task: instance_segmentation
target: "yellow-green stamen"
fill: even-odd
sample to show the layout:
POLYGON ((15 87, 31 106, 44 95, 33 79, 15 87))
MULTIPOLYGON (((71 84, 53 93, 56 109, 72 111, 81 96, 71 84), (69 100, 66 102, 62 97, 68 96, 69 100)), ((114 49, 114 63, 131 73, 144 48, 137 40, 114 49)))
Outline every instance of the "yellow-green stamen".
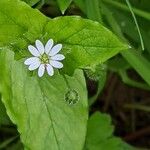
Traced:
POLYGON ((48 64, 49 63, 49 59, 48 55, 44 53, 44 54, 40 56, 41 63, 44 64, 48 64))

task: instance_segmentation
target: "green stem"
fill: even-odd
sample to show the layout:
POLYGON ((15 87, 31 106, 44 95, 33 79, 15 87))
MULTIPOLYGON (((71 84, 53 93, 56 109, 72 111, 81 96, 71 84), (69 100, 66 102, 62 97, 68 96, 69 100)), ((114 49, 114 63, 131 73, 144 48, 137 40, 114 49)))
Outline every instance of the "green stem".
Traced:
MULTIPOLYGON (((120 8, 118 9, 124 10, 130 12, 129 8, 125 5, 119 2, 110 0, 103 0, 103 1, 112 5, 115 7, 120 8)), ((132 8, 132 9, 135 14, 148 20, 150 20, 150 13, 146 12, 145 11, 134 8, 132 8)))
POLYGON ((130 0, 126 0, 126 2, 128 6, 134 20, 135 24, 137 28, 137 29, 140 39, 142 50, 144 50, 144 44, 143 40, 139 26, 137 20, 133 11, 133 9, 129 1, 130 0))
POLYGON ((146 90, 150 90, 150 88, 147 84, 135 81, 129 78, 127 74, 126 70, 120 70, 119 73, 124 83, 134 87, 140 88, 146 90))
POLYGON ((61 75, 63 76, 65 83, 66 81, 66 84, 69 90, 70 88, 71 90, 71 87, 65 75, 63 74, 61 75))
POLYGON ((0 149, 4 149, 4 148, 15 140, 16 140, 16 139, 18 136, 19 135, 15 136, 6 140, 0 144, 0 149))
MULTIPOLYGON (((150 62, 144 57, 135 50, 133 49, 129 49, 131 50, 126 50, 121 52, 121 54, 128 62, 139 74, 148 84, 149 86, 150 84, 150 72, 149 68, 150 66, 150 62)), ((121 31, 121 30, 120 26, 117 23, 112 14, 107 7, 106 8, 104 4, 103 9, 104 13, 106 16, 109 23, 113 30, 122 40, 127 42, 128 44, 128 42, 125 38, 121 31)))
POLYGON ((128 64, 132 64, 131 65, 139 74, 150 86, 150 72, 149 68, 150 66, 150 62, 135 50, 133 49, 126 51, 122 51, 121 53, 124 58, 130 63, 128 64))

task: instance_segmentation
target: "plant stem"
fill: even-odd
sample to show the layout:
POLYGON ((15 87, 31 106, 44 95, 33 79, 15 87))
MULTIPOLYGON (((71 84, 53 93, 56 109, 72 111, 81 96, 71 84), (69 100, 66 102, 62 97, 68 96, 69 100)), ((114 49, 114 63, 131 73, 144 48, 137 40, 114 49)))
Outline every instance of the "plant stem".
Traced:
MULTIPOLYGON (((108 0, 103 0, 103 1, 112 5, 118 8, 129 12, 130 11, 128 7, 125 5, 116 1, 108 0)), ((135 14, 148 20, 150 20, 150 13, 146 12, 145 11, 134 8, 132 8, 132 9, 135 14)))
POLYGON ((15 140, 19 135, 18 135, 16 136, 15 136, 6 140, 0 144, 0 149, 4 149, 4 148, 15 140))
POLYGON ((126 2, 128 6, 134 20, 135 24, 137 28, 137 29, 140 39, 142 50, 144 50, 144 45, 143 38, 141 34, 141 33, 137 20, 133 11, 133 9, 129 1, 130 0, 126 0, 126 2))

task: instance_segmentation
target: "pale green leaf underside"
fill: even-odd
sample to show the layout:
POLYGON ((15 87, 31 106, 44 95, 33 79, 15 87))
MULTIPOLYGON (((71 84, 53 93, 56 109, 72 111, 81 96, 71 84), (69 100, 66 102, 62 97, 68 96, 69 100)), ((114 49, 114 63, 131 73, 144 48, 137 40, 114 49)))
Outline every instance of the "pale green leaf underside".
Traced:
POLYGON ((63 49, 62 53, 64 54, 66 58, 64 62, 64 66, 63 71, 68 74, 72 74, 76 68, 84 68, 96 64, 102 63, 118 53, 120 51, 128 48, 128 46, 124 44, 112 33, 107 29, 98 23, 93 21, 81 18, 76 16, 60 17, 50 20, 43 15, 37 10, 32 9, 23 2, 16 0, 0 0, 0 34, 1 32, 0 39, 0 47, 5 46, 11 46, 15 53, 19 58, 24 57, 28 57, 31 55, 28 53, 27 46, 30 44, 34 44, 35 40, 39 39, 45 43, 51 38, 54 39, 55 43, 63 43, 63 49))
POLYGON ((62 13, 63 14, 64 14, 66 10, 69 6, 72 1, 73 0, 57 0, 57 2, 59 6, 62 13))
POLYGON ((86 131, 87 115, 87 96, 85 82, 84 77, 82 71, 76 71, 73 77, 66 77, 72 89, 76 90, 79 95, 79 101, 75 104, 71 106, 65 101, 65 93, 68 92, 68 88, 64 79, 61 75, 56 75, 52 78, 46 76, 40 79, 34 76, 30 76, 28 72, 24 66, 22 60, 18 61, 14 61, 13 54, 10 50, 3 50, 0 55, 0 77, 1 75, 0 81, 2 85, 3 101, 7 109, 8 114, 13 122, 17 124, 19 132, 20 132, 22 141, 24 144, 26 149, 37 150, 65 150, 69 149, 74 150, 80 150, 83 148, 86 131))

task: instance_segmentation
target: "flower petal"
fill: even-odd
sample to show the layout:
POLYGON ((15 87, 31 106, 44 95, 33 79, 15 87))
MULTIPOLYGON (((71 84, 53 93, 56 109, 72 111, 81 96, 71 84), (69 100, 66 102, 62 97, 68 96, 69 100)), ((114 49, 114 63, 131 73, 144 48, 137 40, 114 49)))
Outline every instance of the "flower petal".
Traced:
POLYGON ((40 40, 36 40, 36 42, 35 43, 37 48, 41 55, 44 54, 45 49, 44 46, 40 40))
POLYGON ((38 70, 38 76, 41 77, 44 75, 45 69, 45 64, 41 64, 38 70))
POLYGON ((40 59, 36 57, 31 57, 27 59, 26 59, 24 63, 25 65, 29 65, 40 62, 40 59))
POLYGON ((50 60, 50 64, 55 68, 63 68, 63 64, 61 62, 57 61, 50 60))
POLYGON ((57 54, 57 55, 51 57, 52 60, 61 60, 65 59, 65 56, 61 54, 57 54))
POLYGON ((30 45, 29 44, 28 49, 32 55, 37 57, 41 55, 40 54, 39 52, 34 46, 30 45))
POLYGON ((28 69, 31 71, 36 69, 40 66, 40 62, 37 61, 37 62, 30 65, 28 69))
POLYGON ((54 43, 53 39, 52 39, 48 40, 48 41, 45 46, 45 53, 48 54, 49 54, 50 51, 54 43))
POLYGON ((46 65, 46 69, 47 71, 49 76, 53 76, 54 75, 54 71, 53 67, 49 64, 46 65))
POLYGON ((62 48, 62 44, 58 44, 54 46, 49 53, 49 56, 53 56, 57 54, 62 48))

